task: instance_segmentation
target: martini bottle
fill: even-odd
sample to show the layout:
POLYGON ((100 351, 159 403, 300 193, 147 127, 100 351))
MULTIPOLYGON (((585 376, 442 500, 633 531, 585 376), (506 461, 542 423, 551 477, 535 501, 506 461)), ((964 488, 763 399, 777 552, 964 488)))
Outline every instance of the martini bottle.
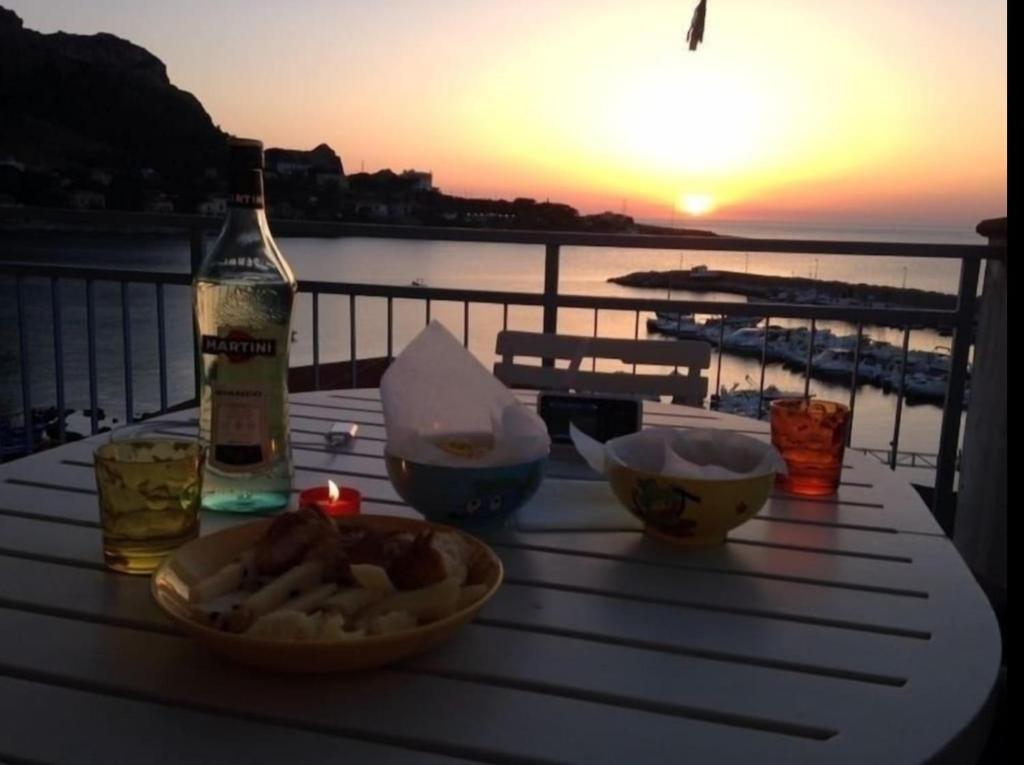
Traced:
POLYGON ((229 146, 229 208, 220 236, 196 273, 193 284, 194 309, 201 362, 200 437, 206 448, 202 504, 208 510, 263 514, 283 510, 289 504, 293 469, 288 433, 287 383, 291 318, 297 283, 289 266, 273 240, 265 217, 263 187, 263 146, 258 140, 233 139, 229 146))

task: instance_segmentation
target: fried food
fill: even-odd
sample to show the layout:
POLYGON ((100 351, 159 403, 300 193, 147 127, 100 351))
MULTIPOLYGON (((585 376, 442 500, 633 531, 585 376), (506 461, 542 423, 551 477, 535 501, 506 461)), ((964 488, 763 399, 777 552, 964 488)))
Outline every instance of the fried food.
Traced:
POLYGON ((442 619, 482 598, 489 588, 472 577, 470 547, 457 533, 430 530, 417 534, 406 532, 382 532, 347 524, 339 525, 319 511, 311 509, 276 517, 253 547, 189 589, 188 600, 198 618, 221 630, 275 640, 348 640, 393 633, 442 619))

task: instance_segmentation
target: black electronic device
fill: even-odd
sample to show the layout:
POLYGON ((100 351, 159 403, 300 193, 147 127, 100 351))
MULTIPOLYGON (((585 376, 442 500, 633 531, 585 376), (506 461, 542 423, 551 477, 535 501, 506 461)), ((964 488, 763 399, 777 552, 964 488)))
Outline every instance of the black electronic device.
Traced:
POLYGON ((642 422, 642 400, 630 397, 588 394, 578 394, 543 392, 538 395, 538 414, 544 420, 553 443, 571 443, 569 428, 570 423, 586 434, 602 442, 640 430, 642 422))

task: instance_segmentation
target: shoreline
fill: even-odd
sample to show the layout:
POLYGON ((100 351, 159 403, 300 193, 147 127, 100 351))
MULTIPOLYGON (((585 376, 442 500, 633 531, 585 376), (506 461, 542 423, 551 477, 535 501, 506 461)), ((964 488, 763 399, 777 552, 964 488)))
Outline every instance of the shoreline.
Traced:
MULTIPOLYGON (((333 221, 314 219, 268 218, 272 233, 277 238, 337 238, 345 235, 325 233, 296 233, 296 228, 320 224, 343 223, 366 225, 395 226, 412 225, 443 230, 455 228, 488 231, 536 231, 544 233, 576 233, 710 237, 722 236, 710 230, 668 227, 639 223, 635 223, 614 227, 581 226, 574 228, 536 228, 481 226, 450 226, 431 223, 404 223, 396 221, 350 220, 333 221)), ((185 233, 181 226, 127 226, 119 224, 50 222, 8 219, 0 221, 0 233, 38 235, 72 234, 85 237, 135 236, 156 237, 170 237, 181 236, 185 233)), ((209 230, 213 235, 223 222, 223 216, 209 216, 209 230)))
POLYGON ((829 304, 855 306, 895 307, 946 310, 956 309, 957 295, 919 289, 828 280, 818 280, 805 277, 778 276, 719 270, 689 270, 640 271, 607 278, 608 282, 623 286, 649 289, 731 293, 747 297, 749 302, 829 304))

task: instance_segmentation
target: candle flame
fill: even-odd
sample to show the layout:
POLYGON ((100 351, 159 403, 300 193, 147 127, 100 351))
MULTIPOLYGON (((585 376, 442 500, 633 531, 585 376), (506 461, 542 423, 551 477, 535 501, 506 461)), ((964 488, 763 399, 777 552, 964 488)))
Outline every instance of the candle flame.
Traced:
POLYGON ((337 501, 340 495, 340 492, 338 487, 332 480, 328 480, 328 492, 329 500, 333 502, 337 501))

